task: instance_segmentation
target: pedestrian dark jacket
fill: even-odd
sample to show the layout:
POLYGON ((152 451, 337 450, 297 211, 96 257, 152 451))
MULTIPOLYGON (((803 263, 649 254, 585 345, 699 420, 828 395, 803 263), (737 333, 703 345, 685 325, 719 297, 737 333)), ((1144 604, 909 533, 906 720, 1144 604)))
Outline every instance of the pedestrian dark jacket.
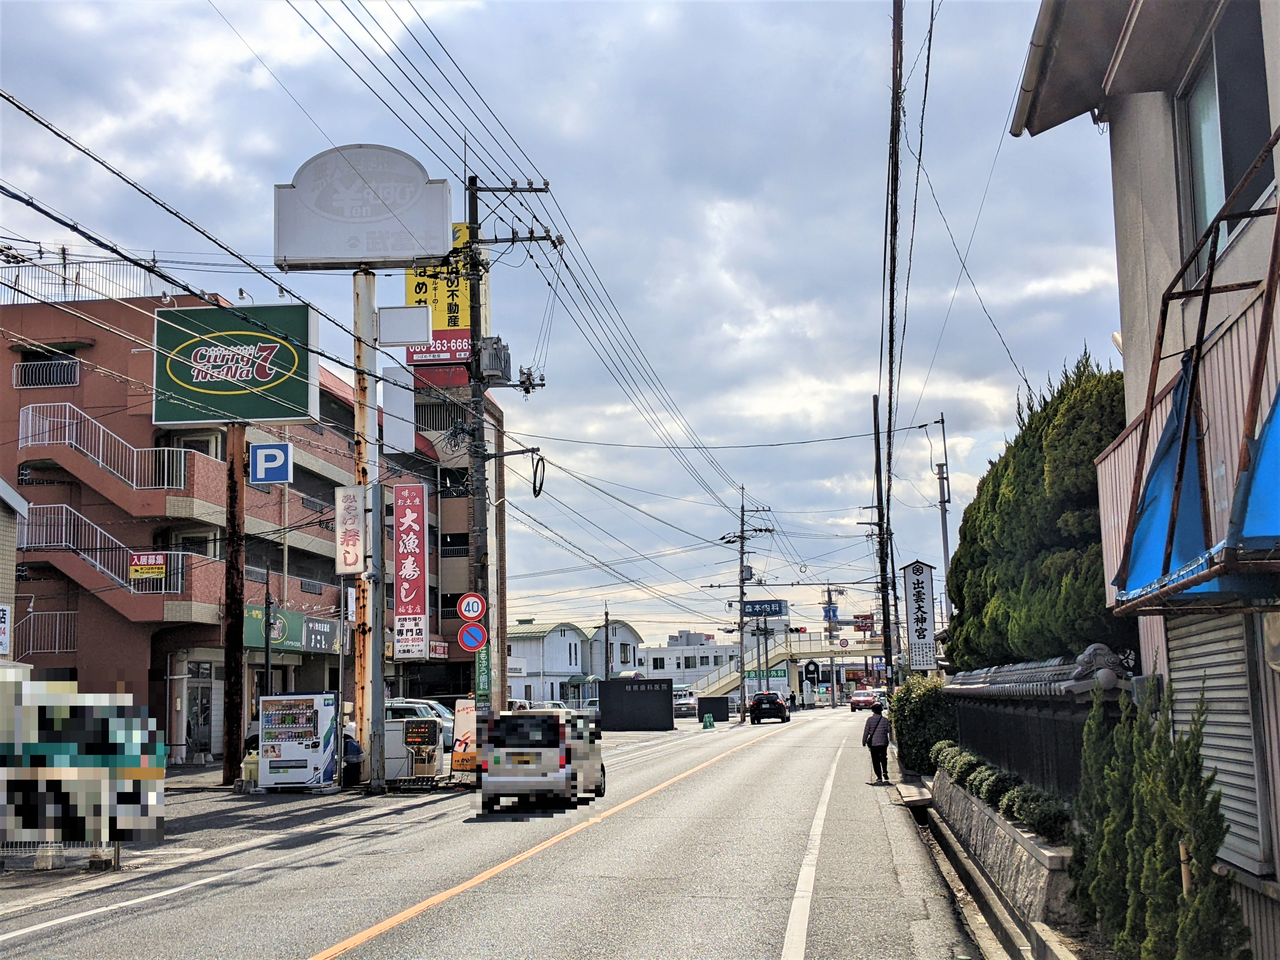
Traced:
POLYGON ((889 742, 891 722, 881 714, 873 713, 866 722, 862 740, 864 746, 887 746, 889 742))

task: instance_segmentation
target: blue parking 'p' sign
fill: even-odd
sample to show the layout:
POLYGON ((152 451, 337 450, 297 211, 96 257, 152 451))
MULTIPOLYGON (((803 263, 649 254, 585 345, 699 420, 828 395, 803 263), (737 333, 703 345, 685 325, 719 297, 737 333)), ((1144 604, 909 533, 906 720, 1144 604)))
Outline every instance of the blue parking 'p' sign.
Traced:
POLYGON ((281 442, 279 443, 251 444, 249 448, 249 482, 255 484, 288 484, 293 482, 293 448, 291 443, 281 442))

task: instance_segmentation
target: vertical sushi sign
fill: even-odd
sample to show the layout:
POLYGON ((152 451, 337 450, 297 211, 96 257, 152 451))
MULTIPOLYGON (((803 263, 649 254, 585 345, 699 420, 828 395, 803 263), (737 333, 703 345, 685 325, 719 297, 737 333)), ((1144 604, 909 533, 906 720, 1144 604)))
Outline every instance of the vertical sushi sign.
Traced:
POLYGON ((421 484, 394 486, 394 542, 394 660, 424 660, 428 658, 427 536, 425 487, 421 484))

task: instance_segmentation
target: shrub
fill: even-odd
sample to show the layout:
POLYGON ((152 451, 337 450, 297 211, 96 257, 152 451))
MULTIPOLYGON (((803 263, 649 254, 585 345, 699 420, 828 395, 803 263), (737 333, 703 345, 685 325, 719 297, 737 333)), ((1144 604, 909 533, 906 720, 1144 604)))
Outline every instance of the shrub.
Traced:
POLYGON ((1008 820, 1014 821, 1019 820, 1018 808, 1025 800, 1038 792, 1036 788, 1028 784, 1022 784, 1010 790, 1001 800, 999 806, 999 813, 1008 820))
POLYGON ((999 768, 988 764, 984 764, 972 772, 964 783, 965 789, 975 796, 980 797, 987 782, 994 776, 1001 772, 999 768))
POLYGON ((936 767, 941 765, 940 760, 940 755, 943 751, 956 746, 955 741, 947 739, 948 740, 941 740, 934 744, 930 751, 930 758, 936 767))
POLYGON ((1059 798, 1037 790, 1033 795, 1023 799, 1018 808, 1018 818, 1032 831, 1048 842, 1056 844, 1062 841, 1071 822, 1071 815, 1066 805, 1059 798))
POLYGON ((974 770, 983 765, 982 759, 969 751, 958 748, 954 753, 950 753, 947 766, 945 768, 952 781, 958 786, 963 787, 974 770))
POLYGON ((1022 784, 1021 778, 1016 774, 1003 770, 998 770, 995 774, 988 778, 978 796, 989 806, 997 808, 1005 796, 1015 788, 1022 784))
POLYGON ((931 756, 932 747, 940 741, 954 738, 956 731, 955 706, 942 691, 944 683, 941 679, 916 675, 907 678, 895 692, 891 702, 891 709, 900 765, 919 773, 933 774, 937 767, 931 756))

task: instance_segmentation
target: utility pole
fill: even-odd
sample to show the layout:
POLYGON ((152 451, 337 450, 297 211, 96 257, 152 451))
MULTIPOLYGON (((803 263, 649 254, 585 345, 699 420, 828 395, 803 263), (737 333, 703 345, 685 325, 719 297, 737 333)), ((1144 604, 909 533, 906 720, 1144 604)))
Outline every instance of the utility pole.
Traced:
POLYGON ((740 526, 738 538, 739 553, 738 584, 739 599, 738 604, 739 660, 740 688, 740 723, 746 723, 745 641, 745 587, 746 583, 745 566, 745 546, 746 540, 745 517, 745 487, 740 485, 740 526))
POLYGON ((888 694, 892 697, 896 675, 893 657, 893 646, 890 632, 892 628, 889 593, 888 550, 888 533, 885 523, 885 507, 883 490, 879 410, 879 395, 873 395, 874 453, 875 482, 877 520, 877 548, 880 578, 883 653, 886 672, 886 686, 888 694))
POLYGON ((270 583, 271 569, 271 564, 269 559, 266 563, 266 589, 264 615, 264 620, 262 630, 264 638, 264 674, 263 695, 269 697, 273 695, 271 639, 273 630, 272 617, 272 600, 270 583))
POLYGON ((942 551, 943 557, 943 599, 948 627, 953 615, 951 599, 949 595, 949 538, 947 520, 947 507, 951 500, 950 488, 949 459, 947 453, 945 426, 945 415, 940 412, 940 418, 937 422, 941 424, 944 456, 943 462, 936 465, 939 484, 939 505, 941 517, 942 551))
POLYGON ((609 636, 610 632, 610 621, 607 601, 605 601, 604 608, 605 613, 604 622, 604 645, 605 667, 605 680, 610 680, 610 663, 611 661, 609 636))
POLYGON ((379 793, 385 791, 385 757, 383 739, 385 720, 385 693, 382 682, 384 601, 381 580, 381 557, 384 532, 381 486, 375 483, 378 476, 378 430, 374 372, 378 335, 376 304, 376 275, 365 266, 353 273, 354 364, 356 368, 354 400, 355 414, 354 452, 356 483, 365 490, 366 547, 369 559, 366 573, 356 579, 356 635, 354 655, 355 694, 355 722, 359 737, 370 758, 370 792, 379 793))
POLYGON ((224 704, 223 785, 233 785, 238 776, 243 751, 244 733, 244 551, 245 425, 241 423, 228 423, 226 433, 226 531, 224 595, 224 704))

